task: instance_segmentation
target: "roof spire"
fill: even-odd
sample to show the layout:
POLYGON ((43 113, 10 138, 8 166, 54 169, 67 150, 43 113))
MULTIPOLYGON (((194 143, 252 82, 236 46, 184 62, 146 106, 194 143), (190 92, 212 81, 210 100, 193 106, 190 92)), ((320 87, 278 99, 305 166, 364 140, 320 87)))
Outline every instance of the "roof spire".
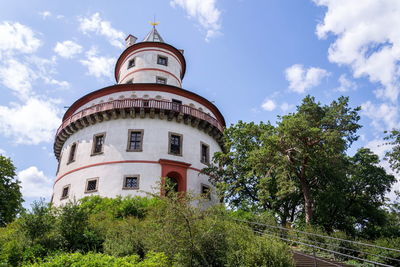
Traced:
POLYGON ((155 21, 155 17, 154 15, 154 20, 151 22, 150 23, 153 27, 152 29, 147 35, 144 39, 143 42, 164 42, 163 38, 161 36, 156 29, 156 26, 160 23, 155 21))

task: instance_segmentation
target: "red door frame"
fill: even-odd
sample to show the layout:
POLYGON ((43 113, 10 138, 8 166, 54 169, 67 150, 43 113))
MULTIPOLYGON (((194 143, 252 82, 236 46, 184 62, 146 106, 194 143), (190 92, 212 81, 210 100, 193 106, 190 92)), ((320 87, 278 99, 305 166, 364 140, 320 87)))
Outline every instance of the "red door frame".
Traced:
MULTIPOLYGON (((187 171, 191 164, 186 163, 178 161, 164 159, 160 159, 159 162, 161 166, 161 175, 162 179, 161 183, 163 188, 165 181, 165 177, 167 177, 169 173, 174 172, 176 172, 181 177, 173 177, 178 179, 178 191, 181 192, 187 192, 187 171)), ((164 195, 163 191, 161 194, 164 195)))

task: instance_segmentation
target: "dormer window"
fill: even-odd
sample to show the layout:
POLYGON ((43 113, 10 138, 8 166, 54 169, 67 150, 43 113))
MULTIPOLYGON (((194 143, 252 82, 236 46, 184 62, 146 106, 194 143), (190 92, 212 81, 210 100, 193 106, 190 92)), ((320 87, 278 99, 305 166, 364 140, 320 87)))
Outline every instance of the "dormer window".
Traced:
POLYGON ((158 77, 157 75, 156 79, 156 83, 159 84, 166 84, 167 83, 167 79, 162 77, 158 77))
POLYGON ((128 61, 128 69, 129 69, 135 66, 135 58, 134 58, 128 61))
POLYGON ((157 62, 157 64, 164 65, 164 66, 168 66, 168 58, 163 56, 158 55, 157 62))

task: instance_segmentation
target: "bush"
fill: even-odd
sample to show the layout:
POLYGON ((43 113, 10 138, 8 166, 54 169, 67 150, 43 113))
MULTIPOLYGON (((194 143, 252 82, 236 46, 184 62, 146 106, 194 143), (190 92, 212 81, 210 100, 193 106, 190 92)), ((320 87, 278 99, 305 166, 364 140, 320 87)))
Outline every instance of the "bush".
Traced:
POLYGON ((29 266, 36 267, 57 267, 61 266, 66 267, 72 266, 89 267, 157 267, 166 267, 171 266, 166 257, 161 253, 152 253, 146 256, 146 258, 141 262, 139 256, 135 255, 119 258, 103 254, 95 253, 82 254, 80 253, 73 253, 71 254, 61 254, 51 257, 49 257, 44 260, 40 262, 35 263, 31 265, 23 265, 27 267, 29 266))

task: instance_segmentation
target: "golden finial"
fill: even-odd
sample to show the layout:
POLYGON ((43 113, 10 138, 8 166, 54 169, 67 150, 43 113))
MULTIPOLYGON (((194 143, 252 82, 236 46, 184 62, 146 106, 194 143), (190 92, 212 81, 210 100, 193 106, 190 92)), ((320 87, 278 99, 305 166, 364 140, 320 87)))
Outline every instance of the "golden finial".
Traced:
POLYGON ((149 23, 153 26, 156 26, 160 23, 158 22, 157 22, 153 21, 155 22, 151 22, 149 23))

